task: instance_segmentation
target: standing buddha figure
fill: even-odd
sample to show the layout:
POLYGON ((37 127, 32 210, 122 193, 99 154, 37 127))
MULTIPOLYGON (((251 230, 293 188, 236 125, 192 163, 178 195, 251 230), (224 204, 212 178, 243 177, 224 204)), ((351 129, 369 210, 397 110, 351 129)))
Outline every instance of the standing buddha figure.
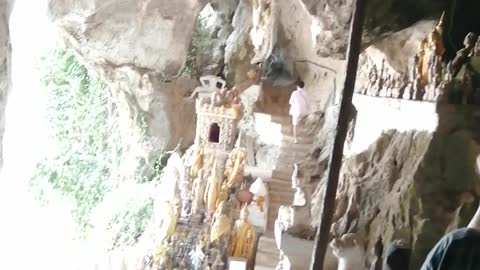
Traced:
POLYGON ((211 174, 207 181, 206 192, 204 196, 204 200, 206 208, 207 208, 208 214, 211 218, 211 216, 215 211, 217 207, 217 200, 220 192, 222 179, 218 176, 216 162, 216 160, 215 160, 211 169, 211 174))
POLYGON ((443 56, 445 52, 443 41, 443 21, 444 15, 442 15, 441 19, 435 28, 427 37, 422 43, 421 53, 419 53, 421 58, 420 69, 421 78, 423 86, 424 86, 432 82, 430 82, 428 77, 432 77, 437 74, 432 74, 429 76, 429 70, 432 70, 437 73, 441 75, 441 64, 443 60, 443 56), (428 66, 432 64, 432 61, 436 56, 439 60, 436 65, 433 69, 428 66))
POLYGON ((227 160, 225 167, 225 173, 224 173, 227 178, 227 184, 228 188, 232 188, 238 186, 243 181, 245 161, 246 161, 247 153, 245 148, 241 146, 241 132, 236 142, 235 148, 231 151, 227 160))
POLYGON ((217 198, 217 207, 219 206, 221 202, 225 202, 228 201, 229 189, 226 184, 227 183, 223 183, 221 186, 221 188, 219 194, 217 198))
POLYGON ((236 257, 241 257, 247 259, 247 269, 253 269, 254 265, 253 264, 254 256, 256 252, 255 250, 256 234, 254 226, 248 222, 248 210, 246 204, 242 209, 240 215, 240 219, 236 221, 234 226, 229 248, 229 256, 236 257))
POLYGON ((193 155, 193 163, 190 170, 190 174, 191 178, 195 178, 197 176, 198 172, 202 167, 203 166, 203 162, 204 152, 203 145, 197 143, 195 151, 193 155))
POLYGON ((203 169, 200 169, 197 176, 193 182, 192 193, 191 192, 192 208, 192 213, 195 214, 199 213, 199 211, 203 208, 204 204, 203 203, 205 190, 206 188, 206 181, 205 177, 206 175, 205 168, 201 168, 203 169))
POLYGON ((161 213, 156 213, 160 218, 160 222, 158 232, 158 240, 162 241, 170 239, 170 237, 174 235, 177 223, 177 214, 176 207, 174 207, 173 202, 162 202, 157 209, 161 209, 161 213))

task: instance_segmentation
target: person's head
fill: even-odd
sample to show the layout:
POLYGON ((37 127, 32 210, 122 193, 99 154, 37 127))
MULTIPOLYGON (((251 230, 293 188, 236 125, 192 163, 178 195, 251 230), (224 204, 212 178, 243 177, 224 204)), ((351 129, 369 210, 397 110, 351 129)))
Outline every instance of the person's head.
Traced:
POLYGON ((387 248, 385 261, 387 265, 385 265, 387 270, 408 270, 409 268, 411 253, 411 249, 405 242, 401 241, 395 241, 389 244, 387 248))
POLYGON ((304 82, 302 80, 298 80, 297 85, 299 88, 304 88, 304 82))

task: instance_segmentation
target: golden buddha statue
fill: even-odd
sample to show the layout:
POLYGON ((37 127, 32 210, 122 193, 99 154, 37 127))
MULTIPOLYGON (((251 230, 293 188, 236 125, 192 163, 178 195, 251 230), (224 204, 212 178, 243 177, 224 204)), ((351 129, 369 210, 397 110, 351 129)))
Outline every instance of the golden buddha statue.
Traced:
POLYGON ((205 168, 203 168, 198 171, 198 175, 197 176, 193 182, 191 195, 192 205, 192 213, 196 214, 199 213, 200 209, 202 209, 204 205, 203 203, 205 190, 206 188, 206 182, 205 175, 206 177, 206 172, 205 168))
POLYGON ((210 216, 215 212, 217 205, 217 201, 220 191, 222 179, 218 176, 217 172, 216 159, 211 169, 211 174, 207 181, 206 192, 204 195, 204 202, 207 209, 208 215, 210 216))
POLYGON ((203 166, 203 162, 204 152, 203 145, 199 144, 196 147, 194 154, 193 164, 190 170, 190 175, 193 179, 197 176, 198 172, 203 166))
POLYGON ((239 97, 235 97, 233 100, 231 107, 233 112, 234 119, 239 120, 242 118, 243 114, 243 107, 241 103, 240 104, 240 99, 239 97))
POLYGON ((228 185, 227 187, 226 183, 223 183, 221 186, 221 187, 217 200, 217 206, 218 208, 221 203, 222 202, 226 202, 228 200, 229 190, 228 185))
POLYGON ((228 237, 231 230, 232 225, 232 221, 228 213, 226 202, 221 202, 215 213, 212 224, 210 234, 210 242, 214 242, 214 241, 218 240, 224 236, 228 237))
POLYGON ((247 205, 244 205, 241 211, 240 215, 240 219, 235 222, 231 239, 228 252, 229 256, 237 257, 241 257, 247 259, 247 269, 253 269, 253 262, 256 251, 255 250, 256 234, 254 226, 248 222, 248 212, 247 205))
POLYGON ((160 268, 165 269, 170 269, 171 265, 170 264, 170 260, 171 252, 169 244, 165 242, 162 242, 161 244, 156 247, 155 252, 153 258, 153 264, 155 268, 154 269, 160 268))
POLYGON ((173 204, 169 202, 165 202, 165 207, 162 207, 163 211, 160 215, 162 217, 161 222, 161 224, 159 230, 159 240, 162 241, 169 239, 170 237, 174 235, 177 222, 177 213, 176 208, 173 204))
POLYGON ((241 132, 237 140, 235 148, 231 151, 227 160, 225 167, 225 173, 224 173, 227 178, 227 184, 228 188, 232 188, 238 186, 243 181, 245 161, 246 161, 247 153, 245 148, 241 147, 241 132))
POLYGON ((264 196, 258 196, 255 200, 255 201, 261 212, 264 212, 264 208, 265 198, 264 196))
MULTIPOLYGON (((434 72, 438 74, 441 74, 443 56, 445 52, 445 48, 443 42, 443 23, 444 13, 439 22, 435 28, 421 43, 418 55, 420 60, 419 67, 419 73, 421 77, 421 81, 424 86, 430 83, 429 78, 434 77, 430 75, 429 77, 429 72, 434 72), (438 58, 436 62, 431 59, 438 58), (435 65, 435 67, 431 67, 431 65, 435 65)), ((434 74, 430 74, 431 75, 436 75, 434 74)))

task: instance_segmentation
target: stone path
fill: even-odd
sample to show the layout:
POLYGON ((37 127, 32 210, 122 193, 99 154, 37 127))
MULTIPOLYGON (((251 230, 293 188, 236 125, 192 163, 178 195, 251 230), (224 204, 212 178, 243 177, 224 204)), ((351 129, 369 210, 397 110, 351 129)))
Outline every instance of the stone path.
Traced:
MULTIPOLYGON (((255 270, 274 270, 276 265, 279 254, 275 242, 273 234, 273 226, 278 214, 278 210, 281 205, 291 205, 294 195, 294 191, 291 187, 291 176, 293 172, 293 163, 306 160, 313 150, 313 138, 302 134, 302 130, 298 129, 297 144, 293 144, 293 131, 290 117, 274 116, 268 116, 261 114, 255 114, 263 121, 270 121, 273 127, 280 127, 281 137, 279 154, 276 162, 271 169, 249 168, 248 170, 254 175, 258 175, 267 183, 270 200, 268 210, 267 232, 260 238, 257 252, 257 256, 255 270)), ((311 191, 311 187, 307 184, 307 188, 311 191)), ((261 124, 268 127, 268 123, 261 124)))

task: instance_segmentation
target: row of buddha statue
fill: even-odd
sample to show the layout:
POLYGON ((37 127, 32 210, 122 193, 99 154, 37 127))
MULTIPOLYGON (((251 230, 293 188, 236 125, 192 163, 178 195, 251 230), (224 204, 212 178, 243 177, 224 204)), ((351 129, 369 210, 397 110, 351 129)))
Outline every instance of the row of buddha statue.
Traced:
POLYGON ((440 102, 458 104, 480 104, 480 93, 476 93, 479 86, 474 85, 473 72, 471 68, 460 77, 458 75, 463 66, 467 64, 472 56, 476 56, 480 51, 480 42, 474 33, 469 33, 466 37, 464 43, 464 47, 458 51, 456 57, 451 61, 447 63, 444 58, 445 50, 443 43, 443 14, 440 21, 433 31, 420 43, 419 48, 413 59, 411 67, 403 74, 389 74, 385 69, 385 58, 379 68, 374 64, 369 68, 368 79, 361 89, 359 93, 371 96, 423 101, 440 102))
POLYGON ((154 253, 149 260, 148 269, 157 270, 161 269, 226 270, 232 257, 245 263, 245 269, 253 269, 258 237, 256 228, 249 220, 249 211, 253 203, 257 209, 263 207, 263 196, 255 197, 254 202, 237 200, 236 192, 247 188, 247 184, 244 180, 244 168, 247 155, 246 150, 241 143, 241 136, 239 136, 233 149, 227 155, 217 154, 214 149, 209 149, 201 140, 188 149, 181 159, 173 155, 169 158, 179 160, 180 165, 170 165, 169 161, 163 172, 168 181, 178 186, 169 190, 174 192, 173 199, 161 201, 155 211, 160 213, 161 219, 157 228, 159 232, 158 242, 154 253))

